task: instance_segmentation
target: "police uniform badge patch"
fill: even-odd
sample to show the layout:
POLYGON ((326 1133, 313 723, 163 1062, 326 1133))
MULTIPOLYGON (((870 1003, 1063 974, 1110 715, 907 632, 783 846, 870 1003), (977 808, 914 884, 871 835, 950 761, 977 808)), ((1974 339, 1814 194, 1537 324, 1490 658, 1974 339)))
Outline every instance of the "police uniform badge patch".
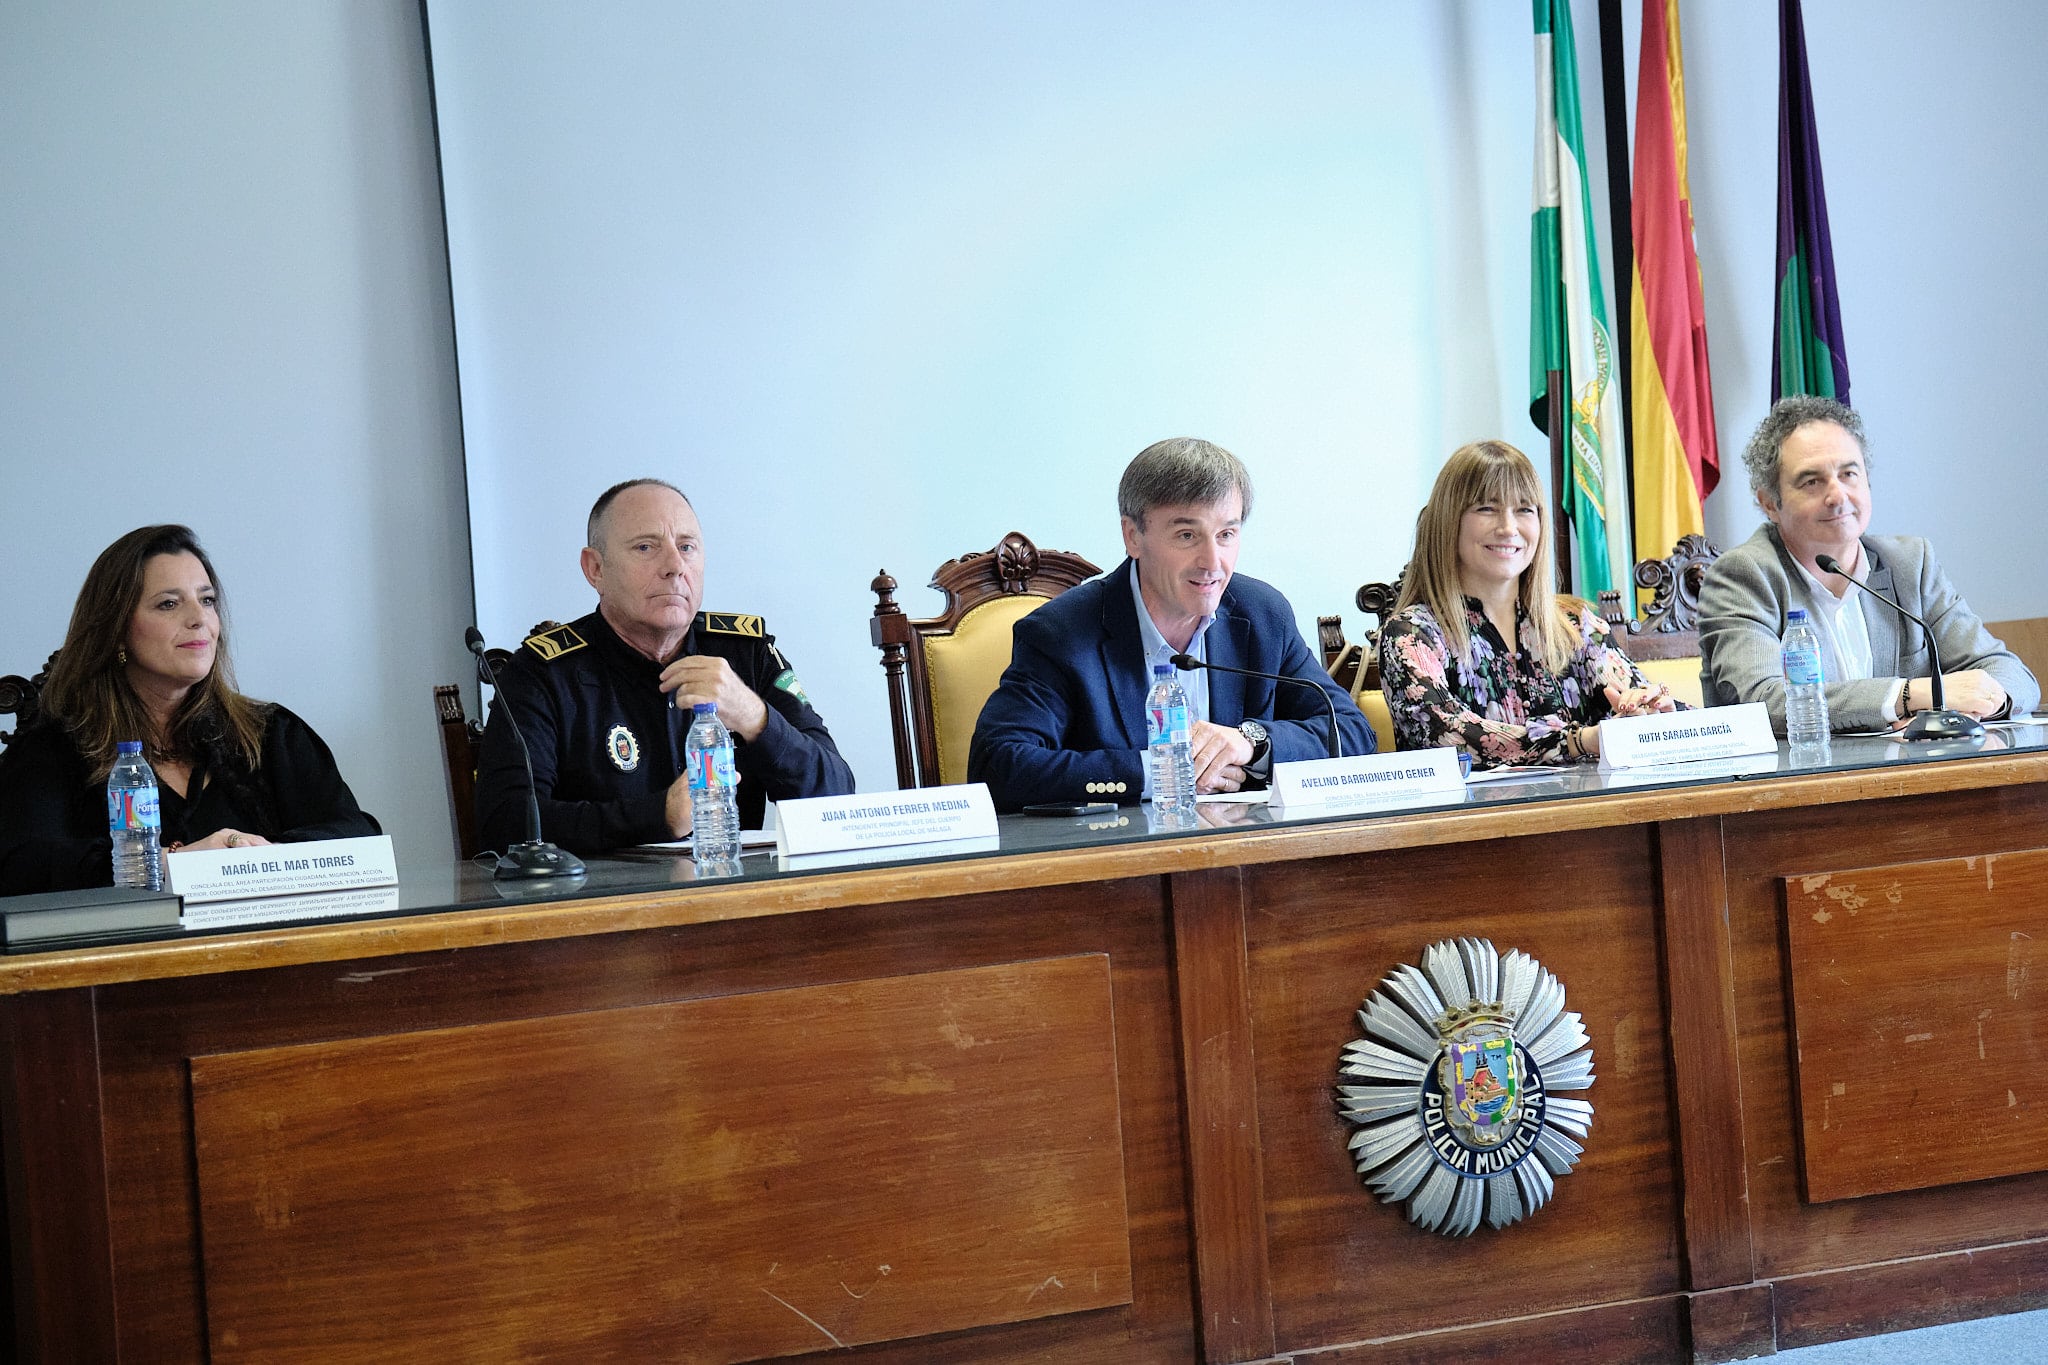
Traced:
POLYGON ((792 695, 807 706, 812 705, 792 669, 786 667, 774 680, 774 686, 792 695))
POLYGON ((607 754, 614 765, 622 772, 632 772, 638 768, 640 760, 640 749, 637 739, 624 724, 611 727, 606 739, 607 754))
POLYGON ((1540 1209, 1554 1195, 1554 1181, 1575 1167, 1592 1119, 1591 1103, 1555 1092, 1589 1089, 1595 1080, 1590 1043, 1578 1013, 1564 1011, 1564 989, 1555 976, 1519 949, 1501 955, 1490 941, 1467 938, 1430 945, 1418 966, 1403 964, 1386 977, 1358 1014, 1368 1036, 1344 1047, 1336 1095, 1342 1116, 1359 1127, 1348 1143, 1362 1181, 1386 1202, 1406 1201, 1409 1220, 1450 1237, 1469 1235, 1482 1224, 1502 1228, 1540 1209))
POLYGON ((712 633, 760 638, 765 635, 765 626, 763 618, 757 615, 707 611, 703 613, 704 630, 712 633))
POLYGON ((586 642, 571 626, 557 625, 549 629, 535 633, 524 640, 524 646, 532 651, 542 660, 551 662, 567 654, 586 647, 586 642))

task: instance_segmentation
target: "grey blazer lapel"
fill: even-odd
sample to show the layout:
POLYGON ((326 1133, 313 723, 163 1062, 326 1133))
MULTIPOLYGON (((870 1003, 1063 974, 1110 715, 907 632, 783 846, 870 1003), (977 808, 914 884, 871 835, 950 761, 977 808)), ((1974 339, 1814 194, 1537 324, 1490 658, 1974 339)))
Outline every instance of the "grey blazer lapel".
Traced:
MULTIPOLYGON (((1896 610, 1870 592, 1863 592, 1859 603, 1866 625, 1871 647, 1873 677, 1910 677, 1903 652, 1904 632, 1909 626, 1896 610)), ((1873 566, 1863 578, 1867 586, 1886 596, 1897 598, 1891 568, 1879 562, 1866 541, 1865 545, 1866 557, 1873 566)))

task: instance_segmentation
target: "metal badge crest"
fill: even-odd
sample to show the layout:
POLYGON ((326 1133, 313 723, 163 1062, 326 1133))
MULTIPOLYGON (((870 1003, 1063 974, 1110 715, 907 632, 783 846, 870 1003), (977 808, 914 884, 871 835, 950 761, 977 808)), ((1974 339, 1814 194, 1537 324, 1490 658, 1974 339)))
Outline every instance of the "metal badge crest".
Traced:
POLYGON ((640 751, 637 739, 626 725, 619 724, 612 727, 607 736, 606 745, 608 755, 616 767, 623 772, 632 772, 639 766, 640 751))
POLYGON ((1591 1103, 1555 1092, 1588 1089, 1594 1082, 1592 1051, 1579 1014, 1564 1010, 1564 989, 1555 976, 1519 949, 1501 955, 1490 941, 1467 938, 1438 942, 1425 950, 1420 967, 1404 963, 1383 980, 1358 1013, 1368 1036, 1344 1047, 1337 1090, 1341 1114, 1359 1127, 1348 1143, 1362 1181, 1386 1202, 1406 1201, 1409 1220, 1428 1230, 1467 1236, 1484 1223, 1503 1228, 1542 1207, 1554 1193, 1553 1177, 1567 1175, 1578 1160, 1593 1114, 1591 1103))

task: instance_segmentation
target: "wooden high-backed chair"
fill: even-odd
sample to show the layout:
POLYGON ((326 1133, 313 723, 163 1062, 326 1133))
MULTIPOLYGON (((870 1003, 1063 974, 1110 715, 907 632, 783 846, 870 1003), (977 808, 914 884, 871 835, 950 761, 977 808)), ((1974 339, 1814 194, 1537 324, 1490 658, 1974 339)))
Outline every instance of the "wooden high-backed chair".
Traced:
MULTIPOLYGON (((476 790, 484 728, 483 719, 468 719, 458 684, 440 684, 433 690, 448 786, 453 834, 459 860, 471 859, 482 850, 476 806, 476 790)), ((511 651, 494 647, 484 652, 494 671, 503 667, 511 659, 511 651)), ((557 627, 556 621, 542 621, 529 634, 536 634, 557 627)), ((479 668, 479 681, 485 681, 479 668)))
POLYGON ((57 655, 54 650, 41 670, 30 678, 17 675, 0 676, 0 716, 14 716, 18 722, 15 732, 0 732, 0 747, 9 742, 14 734, 34 721, 39 711, 39 697, 57 655))
POLYGON ((1599 608, 1614 629, 1616 642, 1650 681, 1666 685, 1679 700, 1695 706, 1703 705, 1699 632, 1700 593, 1705 573, 1721 552, 1701 535, 1683 535, 1669 557, 1638 561, 1632 574, 1636 587, 1652 591, 1652 601, 1640 620, 1629 619, 1617 592, 1602 592, 1599 608))
POLYGON ((2037 680, 2048 681, 2048 617, 2034 617, 1986 623, 1986 629, 1997 638, 2033 672, 2037 680))
POLYGON ((1013 530, 989 550, 968 554, 939 566, 929 584, 947 595, 944 611, 932 618, 910 619, 893 598, 899 583, 883 569, 870 584, 878 599, 871 621, 871 640, 881 653, 888 695, 899 787, 906 788, 964 783, 969 745, 981 710, 1011 659, 1011 632, 1015 622, 1051 598, 1101 572, 1096 565, 1073 553, 1040 549, 1027 537, 1013 530))
POLYGON ((476 787, 482 737, 482 722, 467 719, 458 684, 441 684, 433 689, 448 785, 452 826, 458 860, 469 860, 481 850, 476 807, 476 787))

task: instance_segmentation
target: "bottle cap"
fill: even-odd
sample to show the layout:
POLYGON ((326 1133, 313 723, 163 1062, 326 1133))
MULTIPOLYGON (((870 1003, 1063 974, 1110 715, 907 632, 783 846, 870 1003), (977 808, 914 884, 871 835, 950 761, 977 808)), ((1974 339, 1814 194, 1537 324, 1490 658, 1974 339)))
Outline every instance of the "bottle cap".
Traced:
POLYGON ((117 753, 123 754, 134 753, 139 754, 142 749, 141 741, 118 741, 117 746, 117 753))
POLYGON ((1805 624, 1807 618, 1807 612, 1802 608, 1792 608, 1788 610, 1787 619, 1789 625, 1805 624))
POLYGON ((716 703, 701 701, 693 704, 693 714, 697 716, 703 716, 716 713, 716 703))
POLYGON ((1153 676, 1155 680, 1170 679, 1175 671, 1169 664, 1153 664, 1153 676))

